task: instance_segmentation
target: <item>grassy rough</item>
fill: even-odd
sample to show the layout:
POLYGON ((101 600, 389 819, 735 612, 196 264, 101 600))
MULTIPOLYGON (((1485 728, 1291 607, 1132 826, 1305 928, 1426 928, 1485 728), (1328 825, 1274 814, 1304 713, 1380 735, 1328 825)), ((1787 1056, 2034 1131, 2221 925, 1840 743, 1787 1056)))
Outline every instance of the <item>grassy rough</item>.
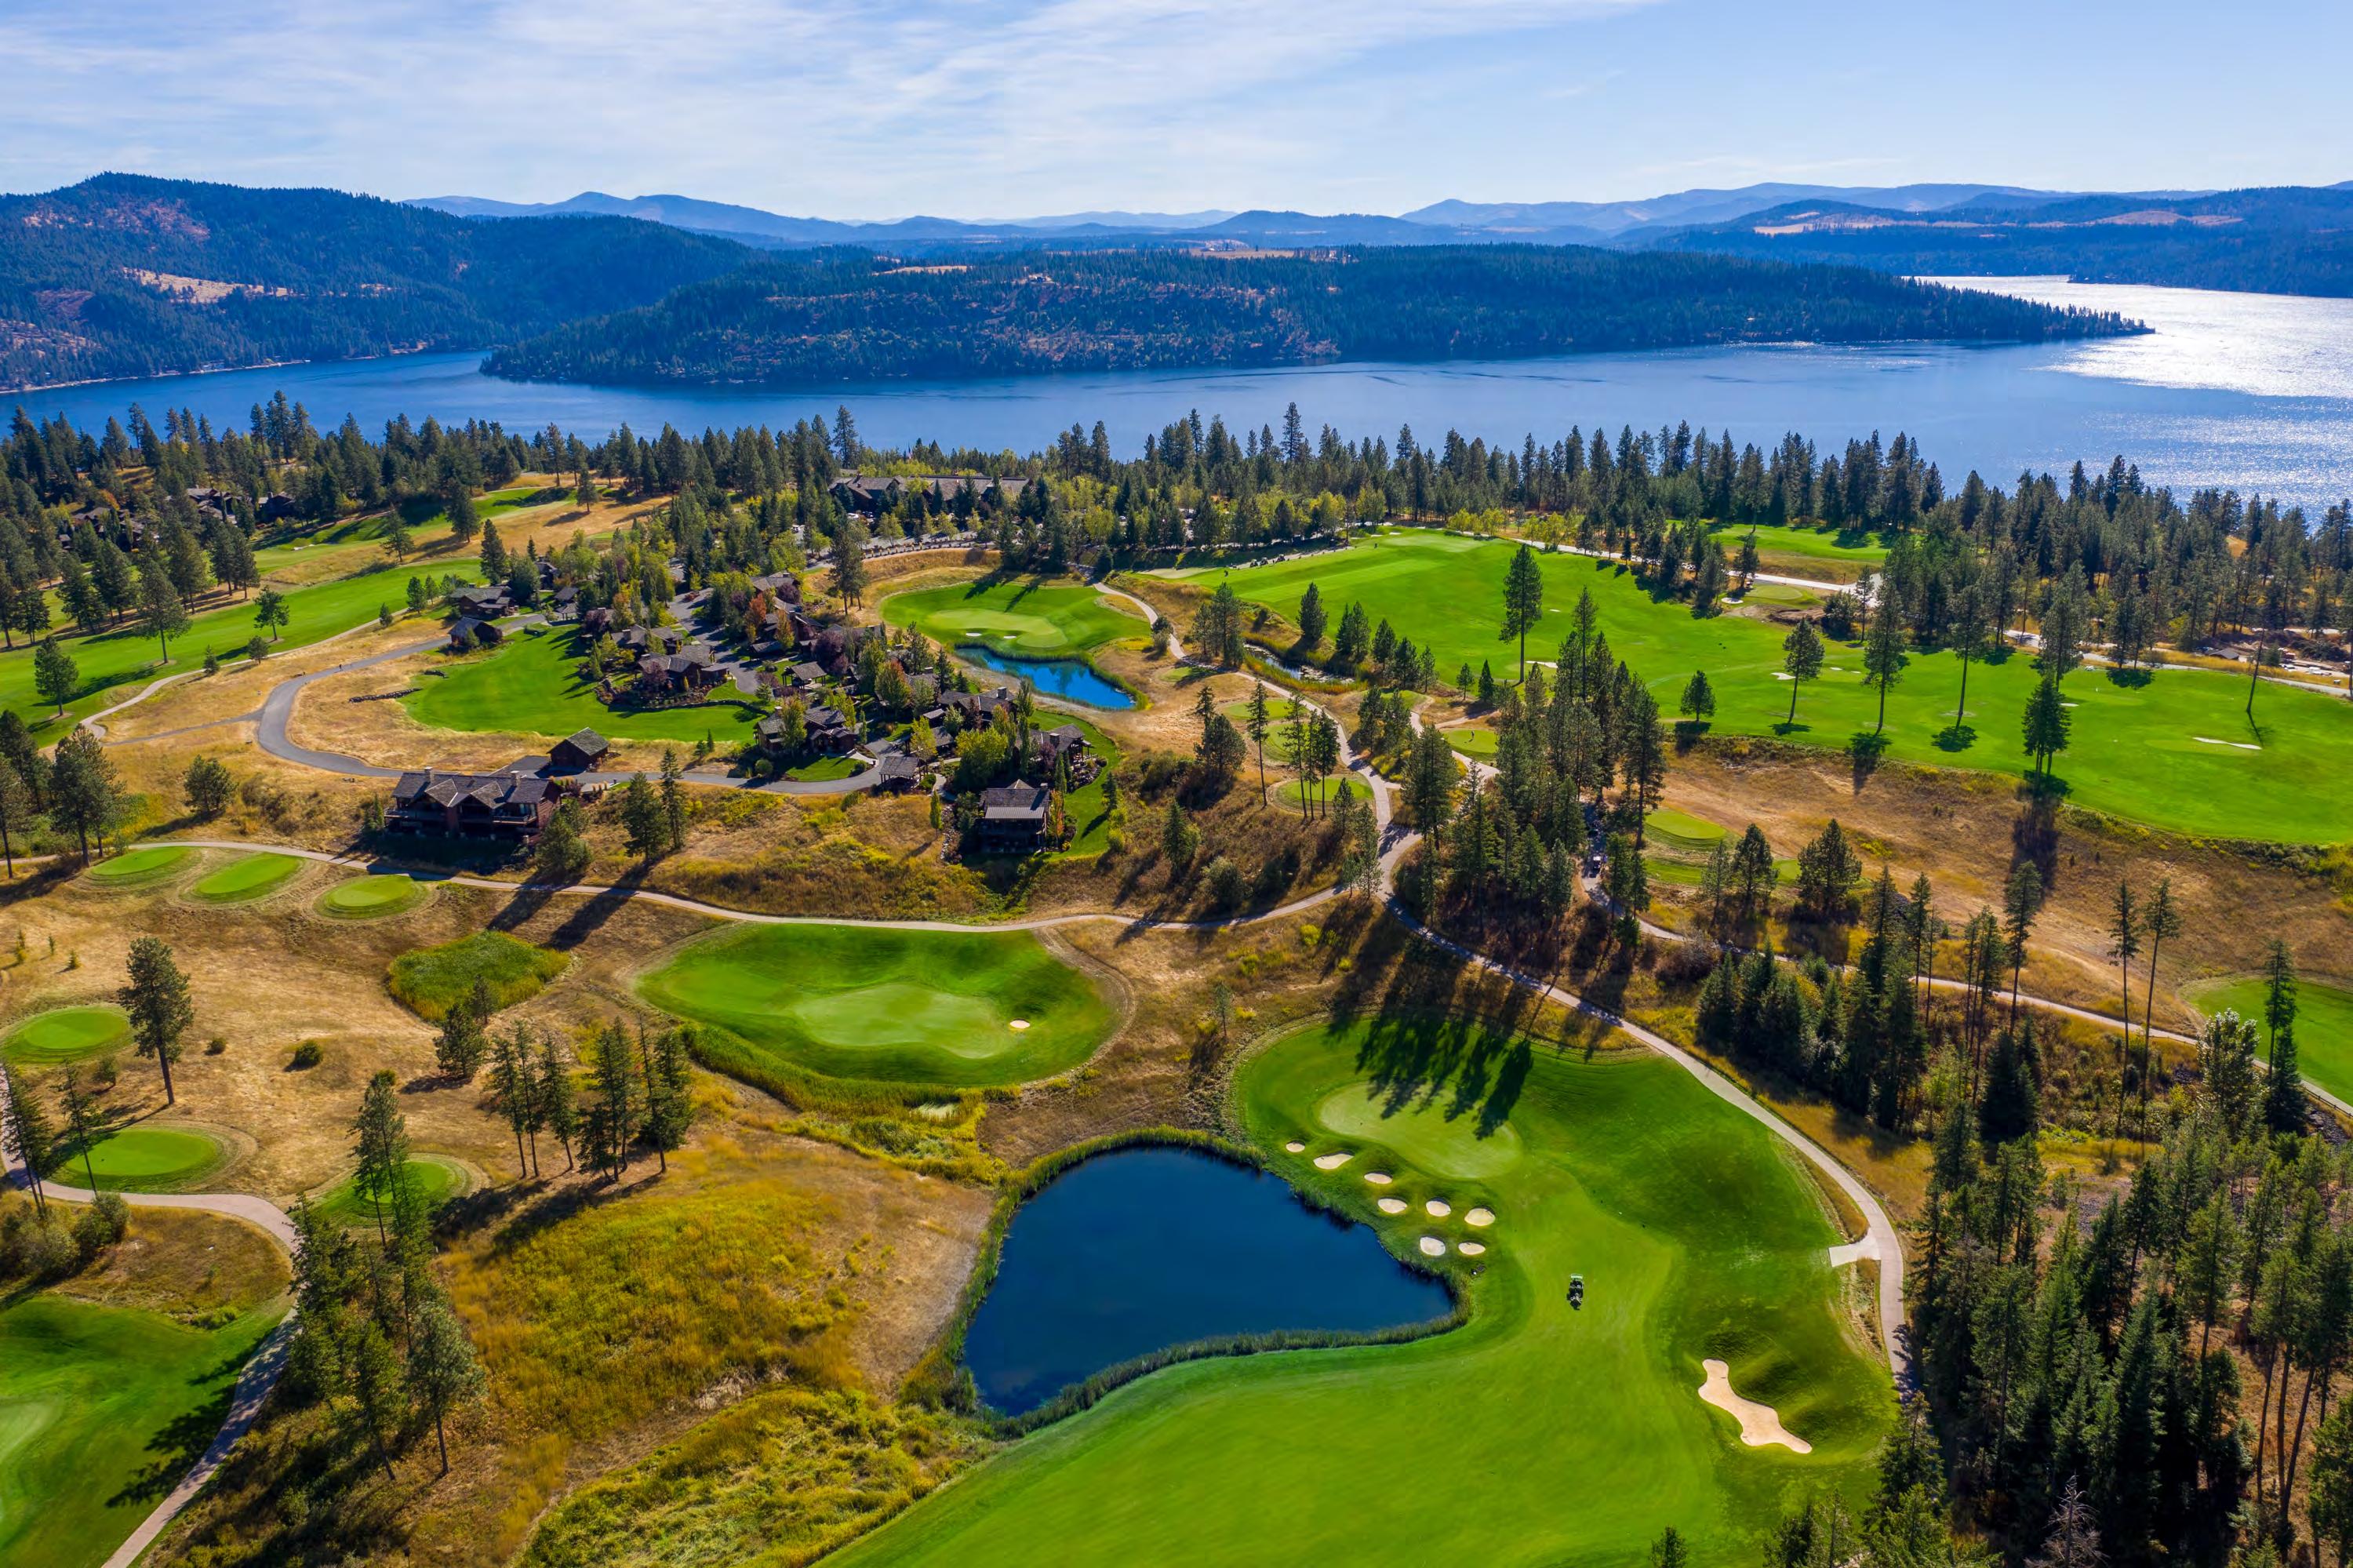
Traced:
POLYGON ((477 980, 486 981, 493 1007, 501 1010, 529 999, 565 970, 570 961, 566 955, 527 943, 504 932, 483 931, 459 940, 403 953, 392 961, 385 984, 393 996, 428 1022, 441 1022, 451 1006, 470 996, 477 980))
POLYGON ((1260 1148, 1308 1145, 1272 1162, 1301 1189, 1376 1225, 1401 1254, 1424 1234, 1440 1237, 1472 1309, 1463 1329, 1405 1344, 1190 1361, 1157 1372, 1014 1446, 845 1552, 844 1564, 1286 1560, 1366 1563, 1637 1561, 1666 1521, 1686 1531, 1696 1564, 1754 1563, 1764 1533, 1795 1501, 1827 1489, 1860 1496, 1895 1407, 1883 1366, 1860 1346, 1824 1249, 1838 1238, 1820 1194, 1767 1133, 1669 1063, 1647 1055, 1590 1059, 1464 1024, 1392 1020, 1348 1029, 1315 1027, 1274 1044, 1236 1073, 1240 1115, 1260 1148), (1772 1404, 1813 1453, 1745 1448, 1728 1418, 1697 1399, 1703 1357, 1722 1357, 1742 1394, 1772 1404), (1417 1109, 1377 1139, 1326 1126, 1326 1108, 1417 1109), (1388 1170, 1409 1213, 1379 1216, 1363 1171, 1388 1170), (1482 1127, 1515 1129, 1520 1157, 1498 1160, 1482 1127), (1345 1147, 1358 1156, 1332 1173, 1315 1170, 1314 1157, 1345 1147), (1493 1175, 1440 1177, 1470 1150, 1493 1175), (1582 1312, 1563 1299, 1570 1272, 1589 1282, 1582 1312), (1472 1230, 1462 1218, 1476 1204, 1493 1209, 1496 1224, 1472 1230), (1451 1249, 1474 1236, 1490 1249, 1475 1265, 1451 1249), (1453 1205, 1444 1220, 1422 1212, 1431 1196, 1453 1205))
MULTIPOLYGON (((2123 818, 2196 834, 2325 844, 2353 839, 2353 794, 2338 787, 2353 741, 2353 705, 2327 693, 2264 686, 2248 720, 2244 673, 2168 668, 2138 684, 2090 667, 2067 678, 2063 694, 2073 708, 2073 744, 2055 769, 2072 801, 2123 818)), ((1785 728, 1791 692, 1780 671, 1785 627, 1736 613, 1695 618, 1687 602, 1660 599, 1616 564, 1563 554, 1539 555, 1548 614, 1527 647, 1531 659, 1552 659, 1581 589, 1592 592, 1613 653, 1631 665, 1670 715, 1693 670, 1705 670, 1718 697, 1713 734, 1778 736, 1797 745, 1840 747, 1877 724, 1878 690, 1865 685, 1860 648, 1832 642, 1822 676, 1799 694, 1796 726, 1785 728)), ((1335 610, 1353 600, 1434 652, 1440 671, 1492 660, 1499 675, 1515 669, 1516 646, 1496 641, 1503 579, 1514 545, 1414 530, 1305 558, 1238 569, 1230 575, 1236 592, 1291 618, 1311 582, 1335 610)), ((1961 673, 1947 652, 1915 652, 1886 703, 1887 755, 1896 759, 2026 776, 2020 715, 2041 676, 2022 652, 1969 672, 1970 733, 1957 745, 1948 736, 1961 673)))
POLYGON ((761 926, 725 930, 696 941, 638 983, 641 997, 669 1013, 707 1026, 702 1049, 707 1065, 765 1086, 802 1075, 853 1083, 966 1088, 1009 1085, 1050 1076, 1084 1060, 1112 1030, 1116 1011, 1088 977, 1056 959, 1028 933, 909 931, 818 926, 761 926))
POLYGON ((522 1561, 532 1568, 798 1568, 862 1533, 924 1495, 987 1449, 973 1425, 947 1415, 879 1402, 862 1394, 786 1389, 760 1393, 719 1414, 637 1466, 570 1495, 543 1524, 522 1561))

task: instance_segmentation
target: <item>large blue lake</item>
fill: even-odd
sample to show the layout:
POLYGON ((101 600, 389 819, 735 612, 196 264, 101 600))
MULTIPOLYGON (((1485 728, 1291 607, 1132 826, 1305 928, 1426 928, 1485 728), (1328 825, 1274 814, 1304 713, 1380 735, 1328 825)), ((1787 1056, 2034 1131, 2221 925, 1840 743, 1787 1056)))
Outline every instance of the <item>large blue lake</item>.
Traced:
POLYGON ((1240 371, 1139 372, 773 390, 673 390, 502 382, 480 375, 476 355, 439 355, 94 385, 5 397, 41 418, 60 412, 94 425, 140 401, 153 416, 171 406, 236 422, 281 387, 325 427, 352 415, 372 432, 392 417, 495 419, 514 429, 548 425, 600 435, 625 422, 640 430, 786 423, 848 406, 869 440, 893 445, 917 440, 1033 451, 1072 425, 1103 420, 1121 451, 1138 451, 1145 436, 1194 408, 1238 426, 1280 425, 1287 403, 1348 435, 1394 435, 1402 423, 1430 440, 1450 428, 1516 446, 1524 437, 1687 420, 1766 445, 1792 429, 1820 441, 1907 430, 1954 482, 1972 467, 1994 480, 2126 454, 2150 481, 2177 486, 2225 485, 2313 504, 2353 494, 2353 301, 2009 279, 1968 281, 2029 297, 2118 311, 2157 329, 2147 336, 2085 344, 1979 347, 1781 345, 1422 365, 1345 364, 1240 371))
POLYGON ((1065 1172, 1022 1207, 1008 1231, 997 1279, 966 1333, 966 1362, 986 1402, 1007 1414, 1025 1413, 1093 1373, 1162 1348, 1209 1338, 1288 1330, 1366 1331, 1443 1317, 1451 1304, 1443 1286, 1398 1264, 1369 1228, 1308 1209, 1282 1181, 1187 1149, 1138 1148, 1097 1156, 1065 1172))

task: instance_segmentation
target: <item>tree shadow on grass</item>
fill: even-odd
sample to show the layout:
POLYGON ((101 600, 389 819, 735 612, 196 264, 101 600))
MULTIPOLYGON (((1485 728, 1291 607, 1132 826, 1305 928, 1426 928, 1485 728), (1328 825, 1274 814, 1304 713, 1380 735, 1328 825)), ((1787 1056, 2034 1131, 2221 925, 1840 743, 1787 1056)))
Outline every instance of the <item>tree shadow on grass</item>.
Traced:
POLYGON ((227 1415, 234 1398, 235 1382, 247 1358, 231 1355, 216 1364, 195 1372, 187 1381, 198 1388, 218 1382, 223 1385, 198 1406, 169 1421, 145 1446, 149 1457, 108 1501, 108 1507, 152 1506, 164 1499, 204 1454, 227 1415))
POLYGON ((1777 721, 1772 727, 1776 736, 1784 737, 1793 735, 1810 733, 1812 727, 1810 723, 1803 721, 1777 721))
POLYGON ((1957 753, 1967 750, 1974 746, 1977 736, 1975 726, 1957 722, 1947 726, 1935 736, 1935 744, 1941 749, 1950 753, 1957 753))
POLYGON ((2137 666, 2126 667, 2111 666, 2105 672, 2112 685, 2128 689, 2140 689, 2148 686, 2153 679, 2153 671, 2137 666))

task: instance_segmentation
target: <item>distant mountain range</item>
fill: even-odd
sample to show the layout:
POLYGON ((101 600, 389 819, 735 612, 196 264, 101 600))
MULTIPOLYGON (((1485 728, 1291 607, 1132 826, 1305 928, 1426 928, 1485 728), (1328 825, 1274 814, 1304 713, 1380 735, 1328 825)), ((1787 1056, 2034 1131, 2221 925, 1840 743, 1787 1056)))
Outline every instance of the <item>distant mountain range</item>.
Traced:
POLYGON ((839 244, 921 257, 1047 245, 1059 249, 1161 246, 1284 249, 1366 246, 1537 244, 1706 252, 1793 260, 1845 262, 1906 274, 1980 275, 2057 273, 2083 280, 2336 296, 2353 295, 2353 180, 2325 187, 2082 193, 1967 182, 1853 187, 1768 182, 1735 189, 1692 189, 1630 202, 1439 202, 1399 215, 1254 210, 1233 213, 1097 212, 987 223, 924 217, 883 223, 844 223, 660 196, 625 200, 591 192, 543 208, 442 196, 422 204, 469 217, 585 213, 632 216, 775 249, 839 244))
MULTIPOLYGON (((1877 293, 1868 277, 1809 269, 1769 287, 1753 262, 1836 263, 1897 275, 2063 273, 2076 278, 2353 297, 2353 184, 2219 192, 2065 193, 1988 185, 1835 187, 1782 184, 1681 192, 1637 202, 1438 203, 1403 215, 1098 210, 989 224, 932 217, 856 224, 673 196, 585 195, 539 207, 452 196, 404 204, 323 190, 275 190, 107 174, 42 196, 0 196, 0 387, 432 349, 533 345, 507 359, 521 373, 664 376, 661 339, 674 340, 681 376, 765 380, 861 366, 874 374, 956 373, 958 333, 925 312, 977 310, 966 359, 1009 366, 1261 363, 1387 351, 1430 357, 1740 339, 1741 331, 1680 290, 1746 291, 1763 332, 1840 337, 2045 335, 2063 328, 1877 293), (776 261, 816 252, 824 267, 980 269, 995 257, 1028 253, 1021 266, 953 287, 860 282, 860 310, 842 319, 780 303, 739 346, 723 342, 741 289, 708 287, 750 269, 765 254, 776 261), (1319 276, 1395 287, 1355 288, 1345 322, 1296 291, 1280 306, 1211 285, 1219 266, 1285 260, 1377 264, 1319 276), (1137 290, 1166 277, 1188 319, 1155 325, 1137 290), (1600 268, 1645 254, 1721 262, 1714 268, 1600 268), (1544 301, 1564 275, 1578 278, 1585 302, 1567 314, 1544 301), (1467 313, 1448 334, 1416 299, 1451 300, 1467 313), (632 334, 627 355, 582 338, 586 323, 632 334), (790 344, 794 310, 837 342, 790 344), (1601 311, 1594 289, 1635 290, 1628 313, 1601 311), (1451 286, 1445 268, 1493 282, 1486 292, 1451 286), (1439 248, 1449 253, 1409 267, 1397 253, 1439 248), (1076 275, 1088 281, 1061 300, 1039 297, 1076 275), (1519 252, 1488 266, 1471 258, 1497 247, 1519 252), (1016 327, 1061 336, 1022 347, 1016 327), (1542 254, 1578 247, 1591 260, 1542 254), (1382 310, 1413 324, 1385 329, 1382 310)), ((1274 273, 1295 291, 1307 274, 1274 273)))
MULTIPOLYGON (((1636 201, 1511 203, 1444 200, 1397 216, 1262 210, 1192 212, 1104 211, 980 221, 921 217, 882 221, 847 221, 793 216, 673 195, 619 197, 590 191, 554 204, 519 204, 460 196, 418 198, 409 203, 470 218, 586 215, 628 217, 774 247, 848 244, 890 247, 913 241, 995 243, 1087 234, 1112 238, 1144 235, 1303 244, 1522 243, 1626 243, 1639 236, 1724 223, 1792 203, 1826 201, 1914 215, 1963 207, 1997 207, 2015 212, 2082 198, 2083 194, 1983 184, 1926 184, 1878 187, 1766 183, 1736 189, 1694 189, 1636 201)), ((2137 192, 2125 200, 2174 200, 2206 192, 2137 192)))

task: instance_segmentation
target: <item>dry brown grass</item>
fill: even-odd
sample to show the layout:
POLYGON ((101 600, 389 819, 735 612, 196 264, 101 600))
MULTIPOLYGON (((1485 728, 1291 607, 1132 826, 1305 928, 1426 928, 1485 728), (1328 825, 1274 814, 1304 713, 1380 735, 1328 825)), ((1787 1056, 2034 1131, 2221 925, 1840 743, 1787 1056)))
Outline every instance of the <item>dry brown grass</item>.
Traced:
POLYGON ((637 1006, 617 975, 707 923, 691 914, 628 901, 531 900, 443 885, 421 906, 388 919, 343 922, 315 913, 315 895, 348 873, 318 865, 266 900, 226 908, 190 904, 176 890, 229 855, 203 851, 199 863, 167 888, 102 894, 69 879, 45 894, 20 893, 0 915, 0 937, 24 931, 29 955, 0 969, 0 1016, 10 1022, 60 1004, 108 1000, 121 981, 129 942, 140 934, 163 937, 189 979, 197 1015, 175 1073, 180 1103, 166 1113, 153 1065, 122 1053, 121 1084, 106 1097, 110 1114, 205 1121, 252 1139, 253 1150, 217 1178, 216 1185, 285 1202, 338 1181, 350 1162, 348 1124, 369 1077, 387 1067, 400 1077, 412 1142, 420 1150, 449 1153, 503 1177, 513 1171, 512 1146, 477 1086, 449 1086, 434 1073, 431 1031, 385 991, 385 972, 398 953, 466 936, 493 922, 526 940, 570 950, 576 961, 542 993, 500 1017, 564 1033, 637 1006), (295 1044, 319 1040, 326 1059, 307 1072, 287 1068, 295 1044), (208 1054, 205 1043, 216 1034, 228 1042, 221 1054, 208 1054))
POLYGON ((58 1293, 109 1306, 145 1309, 188 1321, 245 1311, 284 1295, 291 1283, 288 1260, 272 1237, 238 1221, 200 1212, 141 1207, 131 1209, 129 1228, 122 1241, 105 1251, 90 1266, 57 1287, 58 1293))
POLYGON ((451 1474, 438 1477, 427 1443, 387 1481, 363 1465, 322 1467, 316 1415, 281 1410, 258 1432, 159 1551, 157 1562, 215 1564, 278 1562, 305 1551, 348 1558, 491 1565, 512 1560, 549 1503, 581 1483, 638 1459, 707 1416, 777 1381, 806 1388, 892 1388, 945 1320, 976 1247, 991 1201, 984 1191, 917 1177, 828 1148, 772 1134, 723 1093, 666 1176, 643 1161, 616 1188, 565 1178, 485 1193, 462 1204, 440 1266, 491 1374, 488 1401, 451 1425, 451 1474), (286 1537, 290 1517, 314 1520, 306 1536, 286 1537))

